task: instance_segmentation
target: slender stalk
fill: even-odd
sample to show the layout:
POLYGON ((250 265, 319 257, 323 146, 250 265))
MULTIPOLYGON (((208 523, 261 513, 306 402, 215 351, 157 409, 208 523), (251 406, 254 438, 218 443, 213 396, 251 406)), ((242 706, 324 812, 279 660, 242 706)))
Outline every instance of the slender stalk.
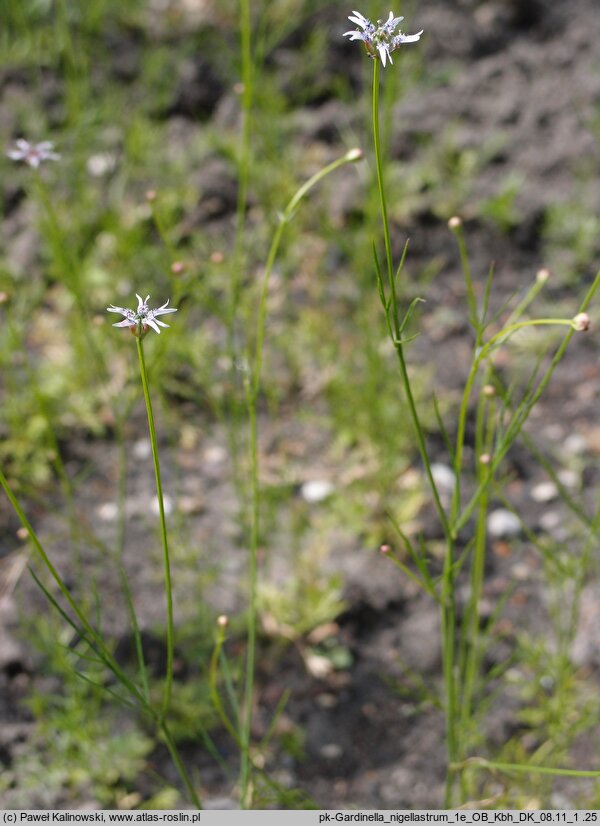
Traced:
POLYGON ((152 404, 150 395, 147 371, 145 362, 142 335, 137 335, 136 339, 142 385, 146 407, 155 474, 163 555, 164 577, 165 592, 167 608, 167 656, 165 686, 162 708, 162 719, 167 715, 171 700, 173 673, 173 652, 174 648, 173 635, 173 602, 170 560, 162 484, 157 439, 152 404))
POLYGON ((239 299, 241 260, 245 234, 245 219, 247 204, 251 158, 251 115, 253 96, 253 72, 251 42, 251 27, 250 4, 249 0, 240 0, 240 47, 242 62, 242 123, 239 162, 239 179, 236 209, 236 231, 233 261, 231 273, 230 315, 229 322, 233 326, 237 305, 239 299))
MULTIPOLYGON (((569 320, 566 324, 571 326, 555 353, 546 371, 530 398, 514 416, 508 428, 502 443, 497 447, 490 469, 491 475, 495 472, 509 448, 520 432, 531 411, 544 392, 556 368, 563 358, 571 339, 575 333, 575 329, 569 320)), ((456 534, 468 521, 475 508, 487 482, 485 481, 479 485, 453 526, 453 530, 456 534)), ((600 272, 598 272, 578 310, 579 314, 587 310, 595 294, 600 287, 600 272)), ((566 320, 555 320, 554 323, 565 323, 566 320)))
POLYGON ((180 755, 171 732, 164 717, 159 720, 158 724, 174 764, 185 787, 190 800, 197 809, 202 809, 202 805, 201 800, 194 787, 180 755))
MULTIPOLYGON (((471 719, 474 693, 480 658, 480 612, 479 605, 483 588, 485 564, 487 529, 487 515, 490 495, 488 486, 479 501, 472 563, 470 573, 470 595, 464 618, 462 648, 463 657, 461 679, 462 684, 461 701, 461 728, 464 732, 471 719)), ((477 480, 488 480, 490 472, 489 465, 481 463, 478 459, 483 453, 491 449, 493 437, 493 407, 482 393, 479 399, 477 413, 476 434, 477 480)), ((489 370, 483 380, 485 385, 489 377, 489 370)))
POLYGON ((241 526, 248 526, 248 505, 241 461, 242 441, 240 423, 245 405, 239 394, 239 340, 238 331, 242 276, 244 268, 244 248, 248 194, 252 156, 251 133, 251 123, 253 96, 253 77, 252 34, 250 0, 239 0, 239 28, 242 90, 241 97, 241 114, 242 118, 237 162, 238 176, 234 245, 231 263, 229 267, 229 287, 225 316, 231 390, 230 402, 225 412, 229 453, 232 467, 233 479, 239 505, 239 518, 241 526))
POLYGON ((394 273, 389 224, 383 177, 383 167, 381 153, 379 114, 379 70, 380 62, 376 58, 373 62, 374 68, 372 98, 373 103, 372 110, 374 145, 377 179, 384 236, 388 277, 390 285, 392 306, 395 306, 396 295, 393 288, 394 278, 394 273))
POLYGON ((262 278, 257 316, 254 348, 250 372, 246 374, 246 398, 250 433, 249 444, 251 485, 249 583, 249 605, 248 609, 246 665, 241 720, 240 742, 241 746, 240 793, 242 806, 248 806, 251 802, 250 774, 251 770, 250 748, 255 671, 257 583, 258 563, 258 550, 260 535, 260 507, 261 495, 259 475, 258 424, 258 403, 261 382, 267 309, 268 286, 285 228, 293 218, 300 203, 313 187, 328 175, 342 166, 359 160, 362 156, 360 150, 354 149, 317 172, 297 190, 281 215, 273 236, 262 278))
MULTIPOLYGON (((394 344, 399 364, 402 382, 417 440, 419 450, 447 543, 442 580, 441 622, 443 667, 446 696, 446 729, 449 766, 454 764, 458 755, 458 739, 457 729, 458 713, 456 691, 455 664, 456 614, 454 588, 454 542, 447 517, 443 507, 431 468, 424 433, 417 410, 407 369, 401 337, 401 327, 398 312, 389 224, 384 184, 380 141, 379 118, 379 60, 375 59, 373 77, 373 128, 375 159, 385 246, 389 289, 389 310, 384 297, 384 309, 392 314, 392 323, 394 331, 394 344)), ((452 793, 453 773, 449 767, 446 795, 446 806, 450 805, 452 793)))
POLYGON ((387 270, 390 289, 390 304, 394 329, 394 343, 399 363, 403 386, 410 411, 421 457, 443 529, 446 536, 450 536, 448 520, 440 499, 436 484, 433 476, 427 451, 424 432, 418 415, 406 364, 401 339, 400 321, 398 313, 390 232, 383 176, 383 170, 380 141, 379 118, 379 60, 374 59, 373 87, 373 128, 375 159, 386 254, 387 270))
POLYGON ((473 327, 479 332, 479 325, 477 305, 477 301, 474 290, 469 259, 463 231, 462 222, 454 223, 455 219, 451 219, 450 226, 457 239, 463 274, 465 281, 470 320, 473 327))
POLYGON ((146 712, 150 712, 143 695, 138 688, 127 676, 122 670, 107 647, 103 639, 93 627, 84 613, 72 596, 63 579, 60 575, 48 556, 32 526, 15 496, 2 470, 0 470, 0 485, 3 489, 23 527, 27 530, 30 539, 41 560, 53 579, 63 597, 81 624, 81 629, 87 637, 87 641, 103 661, 112 671, 125 688, 135 697, 146 712))
POLYGON ((505 773, 530 774, 539 774, 543 775, 588 778, 596 778, 600 777, 600 771, 596 770, 582 770, 534 765, 505 763, 492 761, 477 757, 473 757, 456 766, 456 770, 465 767, 476 767, 505 773))

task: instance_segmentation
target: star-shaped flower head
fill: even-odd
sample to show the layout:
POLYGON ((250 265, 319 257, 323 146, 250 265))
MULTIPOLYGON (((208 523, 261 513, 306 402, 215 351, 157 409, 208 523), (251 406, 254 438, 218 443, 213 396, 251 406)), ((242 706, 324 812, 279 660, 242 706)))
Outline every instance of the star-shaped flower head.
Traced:
POLYGON ((358 11, 353 11, 353 16, 349 16, 349 20, 359 26, 363 31, 355 30, 347 32, 342 36, 349 36, 351 40, 362 40, 368 53, 374 59, 379 58, 385 68, 387 59, 392 64, 391 54, 404 44, 415 42, 419 40, 423 30, 413 35, 404 35, 401 31, 395 32, 403 17, 394 17, 392 10, 385 22, 378 20, 376 26, 358 11))
POLYGON ((54 151, 54 144, 48 140, 37 144, 33 144, 24 139, 18 139, 12 148, 7 151, 6 156, 13 160, 23 162, 33 168, 37 168, 45 161, 51 160, 56 161, 60 160, 60 155, 54 151))
POLYGON ((157 316, 176 312, 177 308, 168 308, 168 300, 160 307, 156 309, 151 309, 148 305, 149 295, 143 300, 140 295, 136 294, 138 301, 138 306, 136 311, 111 305, 107 309, 108 312, 114 312, 119 313, 124 316, 123 320, 112 325, 116 327, 129 327, 132 333, 137 336, 141 337, 145 336, 150 327, 160 335, 160 327, 165 328, 171 326, 159 320, 157 316))

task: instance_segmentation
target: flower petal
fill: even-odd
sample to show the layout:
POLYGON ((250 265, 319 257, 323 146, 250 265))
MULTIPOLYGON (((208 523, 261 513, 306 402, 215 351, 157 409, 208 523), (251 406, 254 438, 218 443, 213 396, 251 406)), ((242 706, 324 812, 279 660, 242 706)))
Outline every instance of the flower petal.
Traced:
POLYGON ((363 15, 354 9, 353 14, 356 17, 350 16, 348 18, 350 21, 355 23, 364 29, 371 25, 369 20, 363 15))
POLYGON ((170 299, 168 299, 162 306, 153 311, 155 315, 156 314, 161 313, 161 314, 165 313, 176 312, 178 308, 169 308, 168 306, 170 299))
POLYGON ((400 44, 405 43, 417 42, 420 38, 424 30, 421 31, 415 34, 411 35, 405 35, 401 33, 395 37, 394 42, 395 46, 400 44))
MULTIPOLYGON (((147 317, 147 318, 143 320, 143 324, 149 326, 159 334, 160 334, 160 329, 157 322, 153 319, 149 317, 147 317)), ((162 325, 165 326, 169 326, 167 325, 162 325)))

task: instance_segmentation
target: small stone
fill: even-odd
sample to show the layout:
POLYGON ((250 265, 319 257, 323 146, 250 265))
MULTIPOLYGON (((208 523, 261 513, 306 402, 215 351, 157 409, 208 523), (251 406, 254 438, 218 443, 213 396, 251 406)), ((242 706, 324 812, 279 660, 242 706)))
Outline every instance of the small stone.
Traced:
POLYGON ((308 671, 312 676, 318 679, 323 679, 330 675, 333 670, 333 666, 330 660, 326 657, 315 654, 310 654, 305 657, 305 664, 308 671))
POLYGON ((454 489, 455 481, 455 475, 453 470, 447 465, 440 463, 433 463, 431 466, 431 472, 436 485, 441 492, 450 492, 454 489))
POLYGON ((546 481, 537 484, 530 490, 530 495, 533 500, 540 503, 547 503, 557 498, 558 494, 558 490, 554 482, 550 481, 546 481))
POLYGON ((548 533, 552 533, 560 525, 562 520, 560 514, 556 511, 548 511, 541 516, 539 522, 540 528, 548 533))
POLYGON ((320 694, 316 697, 316 702, 320 707, 324 709, 328 709, 335 708, 339 703, 337 696, 329 692, 325 692, 320 694))
POLYGON ((576 471, 566 468, 564 468, 558 472, 558 479, 565 487, 570 488, 576 488, 579 482, 579 475, 576 471))
POLYGON ((333 760, 338 759, 342 756, 343 752, 343 748, 339 744, 333 743, 325 744, 320 750, 321 756, 329 760, 333 760))
POLYGON ((563 446, 565 451, 570 455, 581 455, 586 452, 587 446, 585 438, 580 433, 571 433, 564 439, 563 446))
POLYGON ((118 507, 116 503, 112 502, 106 502, 101 504, 96 508, 96 512, 99 518, 104 521, 108 522, 112 522, 116 520, 118 513, 118 507))
POLYGON ((135 459, 140 460, 144 460, 150 458, 152 454, 152 448, 150 440, 146 438, 142 438, 135 442, 132 448, 132 454, 135 459))
POLYGON ((205 500, 200 496, 185 496, 185 495, 178 498, 177 503, 177 508, 179 512, 185 515, 192 515, 202 513, 205 509, 205 500))
POLYGON ((515 514, 505 508, 500 508, 493 511, 488 515, 487 522, 487 528, 490 535, 495 538, 505 538, 518 536, 521 532, 521 522, 515 514))
POLYGON ((334 485, 327 480, 313 480, 303 484, 301 487, 300 492, 301 497, 308 503, 317 503, 326 499, 334 490, 334 485))
POLYGON ((528 566, 524 563, 518 563, 511 567, 511 573, 514 579, 521 581, 525 581, 529 579, 530 575, 530 571, 528 566))
POLYGON ((225 461, 227 457, 227 451, 222 446, 216 445, 208 446, 203 454, 202 461, 211 466, 219 465, 225 461))

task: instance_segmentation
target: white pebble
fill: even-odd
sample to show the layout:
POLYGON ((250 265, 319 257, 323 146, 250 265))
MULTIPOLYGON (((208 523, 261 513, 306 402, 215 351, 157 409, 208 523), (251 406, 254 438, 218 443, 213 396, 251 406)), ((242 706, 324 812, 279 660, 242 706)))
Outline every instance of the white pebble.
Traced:
POLYGON ((301 486, 300 493, 303 499, 309 503, 317 503, 324 500, 333 492, 334 488, 333 484, 329 481, 325 480, 314 480, 305 483, 301 486))
POLYGON ((103 503, 96 508, 96 512, 99 518, 104 521, 109 522, 113 521, 117 518, 118 512, 118 507, 116 503, 112 502, 103 503))
POLYGON ((143 460, 149 458, 152 454, 152 449, 150 440, 146 438, 143 438, 136 441, 133 446, 132 451, 133 457, 138 460, 143 460))
POLYGON ((521 523, 517 516, 512 512, 504 508, 500 508, 489 513, 487 520, 487 528, 491 537, 496 538, 506 538, 518 536, 521 532, 521 523))
POLYGON ((331 743, 329 744, 325 744, 320 750, 320 754, 325 758, 331 760, 337 759, 341 757, 343 753, 343 748, 339 744, 331 743))
POLYGON ((436 485, 441 492, 450 492, 454 489, 455 479, 455 472, 448 466, 441 463, 433 463, 431 466, 431 472, 436 485))
POLYGON ((570 488, 576 488, 579 482, 579 474, 575 471, 571 469, 565 468, 558 472, 558 477, 560 481, 565 487, 570 488))
POLYGON ((551 533, 559 526, 562 520, 560 514, 556 511, 548 511, 541 516, 539 522, 540 527, 546 532, 551 533))
POLYGON ((563 446, 566 452, 570 455, 581 455, 585 453, 587 449, 587 445, 583 436, 578 433, 572 433, 563 441, 563 446))
POLYGON ((531 498, 535 501, 541 503, 549 502, 557 498, 558 494, 558 490, 554 482, 550 481, 546 481, 537 484, 531 489, 530 494, 531 498))

